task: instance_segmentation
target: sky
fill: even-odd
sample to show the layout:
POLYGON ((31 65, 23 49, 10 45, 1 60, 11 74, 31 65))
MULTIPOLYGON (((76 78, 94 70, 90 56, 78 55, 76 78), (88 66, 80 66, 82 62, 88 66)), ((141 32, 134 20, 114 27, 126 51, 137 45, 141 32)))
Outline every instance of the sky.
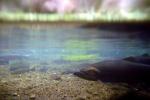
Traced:
POLYGON ((0 9, 1 11, 18 12, 22 11, 25 12, 30 12, 47 13, 55 12, 60 13, 64 13, 81 12, 88 12, 92 11, 96 12, 103 11, 125 11, 127 12, 137 10, 148 12, 150 12, 150 0, 0 0, 0 9))

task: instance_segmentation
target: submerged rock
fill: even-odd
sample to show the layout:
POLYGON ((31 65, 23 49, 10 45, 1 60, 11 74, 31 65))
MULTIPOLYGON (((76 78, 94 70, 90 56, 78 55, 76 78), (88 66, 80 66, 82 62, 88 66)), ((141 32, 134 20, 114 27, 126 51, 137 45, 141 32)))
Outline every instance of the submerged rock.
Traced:
POLYGON ((15 60, 19 60, 28 59, 24 56, 12 55, 8 55, 6 56, 0 56, 0 65, 5 65, 10 64, 8 63, 15 60))
POLYGON ((47 72, 49 70, 49 66, 48 66, 44 65, 46 66, 41 66, 38 71, 41 72, 47 72))
POLYGON ((61 76, 62 75, 57 73, 53 73, 52 72, 51 77, 53 80, 59 80, 57 81, 62 80, 61 76))
POLYGON ((16 74, 27 73, 25 72, 33 71, 36 69, 34 68, 30 68, 30 64, 26 61, 18 60, 15 61, 10 64, 10 69, 11 73, 16 74))
POLYGON ((5 65, 9 64, 9 61, 8 60, 0 59, 0 65, 5 65))
POLYGON ((11 95, 16 96, 18 96, 18 94, 19 93, 15 92, 11 95))
POLYGON ((31 100, 35 100, 36 99, 36 95, 35 94, 31 94, 30 97, 31 100))

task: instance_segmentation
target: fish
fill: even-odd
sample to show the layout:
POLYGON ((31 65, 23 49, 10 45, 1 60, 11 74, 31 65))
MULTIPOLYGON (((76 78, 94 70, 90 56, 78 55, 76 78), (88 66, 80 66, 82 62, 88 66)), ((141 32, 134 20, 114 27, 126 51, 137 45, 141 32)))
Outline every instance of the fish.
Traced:
POLYGON ((74 71, 74 75, 84 79, 95 81, 100 80, 104 82, 122 82, 130 84, 139 83, 150 83, 150 66, 149 61, 150 63, 150 59, 149 55, 141 55, 143 56, 127 57, 122 59, 106 60, 96 63, 88 65, 80 70, 81 71, 75 72, 74 71))
POLYGON ((146 64, 150 65, 150 55, 146 53, 144 54, 143 55, 134 57, 134 56, 127 57, 122 60, 124 60, 136 63, 146 64))

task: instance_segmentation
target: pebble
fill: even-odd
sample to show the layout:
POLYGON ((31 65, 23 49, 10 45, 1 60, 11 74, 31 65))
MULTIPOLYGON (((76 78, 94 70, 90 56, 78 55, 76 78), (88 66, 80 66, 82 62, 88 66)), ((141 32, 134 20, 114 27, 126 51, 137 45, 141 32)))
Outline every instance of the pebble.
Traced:
POLYGON ((36 95, 35 94, 31 94, 30 97, 31 100, 32 100, 36 99, 36 95))
POLYGON ((82 97, 79 97, 75 100, 86 100, 86 99, 82 97))
POLYGON ((11 95, 15 96, 18 96, 18 94, 16 92, 11 95))
POLYGON ((61 80, 61 75, 60 75, 55 74, 51 75, 51 78, 54 80, 61 80))

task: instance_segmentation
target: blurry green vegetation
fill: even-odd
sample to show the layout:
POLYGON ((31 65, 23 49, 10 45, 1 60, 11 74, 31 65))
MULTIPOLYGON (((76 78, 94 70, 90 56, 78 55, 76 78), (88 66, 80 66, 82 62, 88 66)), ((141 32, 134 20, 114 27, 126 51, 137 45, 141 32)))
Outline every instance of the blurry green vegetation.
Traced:
POLYGON ((74 61, 89 60, 96 59, 97 57, 97 55, 91 54, 84 51, 90 51, 95 50, 96 44, 94 41, 86 40, 68 40, 70 41, 66 41, 65 49, 68 50, 69 54, 70 55, 64 55, 63 58, 65 60, 70 61, 74 61))
POLYGON ((90 54, 92 55, 89 54, 77 54, 79 55, 73 54, 75 55, 71 55, 65 56, 64 60, 71 61, 78 61, 85 60, 96 59, 98 57, 95 55, 90 54))
POLYGON ((148 20, 150 19, 149 14, 142 13, 139 11, 136 11, 132 12, 127 12, 129 13, 123 12, 118 13, 116 12, 108 12, 110 13, 106 12, 96 13, 92 12, 86 13, 76 13, 60 14, 52 13, 48 14, 40 13, 41 14, 37 13, 29 13, 19 12, 15 13, 7 12, 0 12, 0 20, 3 21, 51 21, 49 22, 54 21, 99 21, 97 20, 102 21, 131 21, 129 20, 138 21, 148 20))
POLYGON ((70 40, 66 42, 66 48, 69 49, 83 49, 81 50, 85 49, 87 50, 90 49, 90 50, 94 49, 95 45, 95 42, 94 41, 86 40, 70 40))

